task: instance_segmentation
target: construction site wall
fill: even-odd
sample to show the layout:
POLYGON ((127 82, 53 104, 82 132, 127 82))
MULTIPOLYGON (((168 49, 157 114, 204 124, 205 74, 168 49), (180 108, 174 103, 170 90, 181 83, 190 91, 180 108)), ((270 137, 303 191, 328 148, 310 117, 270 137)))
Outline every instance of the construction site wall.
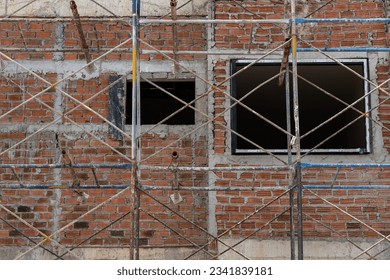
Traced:
MULTIPOLYGON (((32 259, 73 258, 66 248, 82 259, 127 259, 130 253, 133 203, 128 187, 135 178, 130 166, 132 154, 131 121, 125 110, 131 103, 132 60, 131 2, 119 0, 116 6, 109 1, 98 1, 112 13, 91 1, 76 1, 82 29, 89 49, 82 46, 78 26, 68 5, 39 1, 15 13, 25 1, 9 1, 0 3, 0 92, 0 178, 1 182, 0 199, 0 258, 12 259, 42 240, 42 236, 55 235, 41 244, 52 252, 39 248, 23 256, 32 259), (83 69, 84 64, 92 61, 91 66, 83 69), (27 17, 46 17, 33 20, 27 17), (109 18, 128 17, 121 20, 109 18)), ((172 23, 140 24, 140 81, 195 81, 194 124, 140 125, 138 184, 145 187, 140 193, 139 247, 141 259, 181 259, 197 251, 191 258, 203 259, 220 253, 240 240, 246 239, 235 248, 251 259, 290 259, 291 226, 289 189, 293 186, 295 174, 286 152, 235 153, 232 126, 232 62, 239 60, 252 62, 260 57, 281 65, 285 42, 291 38, 289 23, 198 23, 205 19, 229 20, 289 19, 291 14, 289 1, 194 1, 178 10, 178 19, 192 19, 194 23, 177 23, 175 38, 172 23), (278 170, 234 170, 243 166, 279 166, 278 170), (171 197, 177 191, 183 200, 176 204, 171 197), (219 236, 223 243, 215 241, 210 235, 219 236), (204 168, 228 168, 206 172, 204 168), (205 191, 201 188, 219 188, 219 191, 205 191), (182 170, 178 167, 190 167, 194 169, 182 170), (202 251, 195 246, 204 246, 202 251)), ((371 111, 363 117, 370 117, 369 151, 361 153, 328 152, 324 153, 302 152, 304 163, 352 164, 344 167, 326 166, 303 167, 301 175, 303 190, 303 235, 306 258, 347 259, 359 254, 359 246, 365 249, 390 233, 390 184, 389 169, 372 165, 389 163, 390 139, 390 104, 388 98, 389 53, 358 50, 367 47, 387 48, 389 36, 387 23, 357 22, 321 22, 300 24, 297 31, 299 48, 317 48, 324 51, 298 52, 298 60, 308 62, 356 59, 367 61, 368 79, 382 88, 367 87, 374 92, 368 95, 371 111), (327 52, 326 48, 348 48, 352 51, 327 52)), ((319 1, 298 1, 296 17, 301 18, 387 18, 386 1, 351 1, 335 0, 326 4, 319 1)), ((141 1, 141 19, 158 19, 170 11, 169 1, 141 1)), ((383 251, 377 258, 390 259, 385 241, 371 251, 369 257, 383 251)), ((242 255, 231 250, 217 257, 223 259, 242 259, 242 255)), ((293 225, 298 228, 295 211, 293 225)), ((270 136, 258 130, 258 135, 270 136)))

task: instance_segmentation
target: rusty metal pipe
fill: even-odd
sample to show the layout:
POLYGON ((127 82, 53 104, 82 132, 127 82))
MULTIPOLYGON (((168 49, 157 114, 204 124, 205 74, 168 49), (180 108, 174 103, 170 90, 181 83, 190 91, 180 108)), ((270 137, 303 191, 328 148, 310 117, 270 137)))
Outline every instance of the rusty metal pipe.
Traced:
MULTIPOLYGON (((89 63, 91 62, 91 56, 89 52, 89 50, 84 34, 82 27, 82 26, 79 13, 78 14, 77 6, 75 1, 71 0, 70 3, 70 7, 72 11, 73 17, 73 21, 75 24, 77 28, 79 35, 83 52, 84 52, 85 58, 88 64, 89 63)), ((91 64, 88 67, 88 69, 91 73, 93 70, 93 64, 91 64)))

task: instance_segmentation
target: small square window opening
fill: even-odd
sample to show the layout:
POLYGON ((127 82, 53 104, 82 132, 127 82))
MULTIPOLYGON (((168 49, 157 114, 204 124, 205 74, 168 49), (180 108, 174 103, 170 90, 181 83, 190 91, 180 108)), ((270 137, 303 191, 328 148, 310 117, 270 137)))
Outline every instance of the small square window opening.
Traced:
MULTIPOLYGON (((157 124, 172 114, 178 111, 180 111, 163 122, 162 124, 171 125, 190 125, 195 124, 195 111, 189 107, 180 110, 186 105, 158 88, 159 87, 163 89, 188 104, 195 99, 195 81, 152 81, 157 87, 148 82, 142 81, 140 84, 140 108, 141 125, 148 125, 157 124)), ((131 124, 132 108, 132 83, 131 81, 127 83, 126 106, 126 124, 131 124)), ((195 108, 195 101, 191 105, 195 108)))

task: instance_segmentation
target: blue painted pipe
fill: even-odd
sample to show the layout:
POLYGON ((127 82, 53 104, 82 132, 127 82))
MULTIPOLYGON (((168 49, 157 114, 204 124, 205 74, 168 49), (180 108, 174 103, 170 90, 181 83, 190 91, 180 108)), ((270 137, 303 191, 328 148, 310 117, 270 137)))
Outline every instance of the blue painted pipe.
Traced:
POLYGON ((372 167, 381 168, 388 168, 390 167, 390 163, 386 164, 368 163, 301 163, 302 168, 314 168, 333 167, 339 168, 344 167, 349 167, 360 168, 369 167, 374 168, 372 167))
POLYGON ((323 23, 321 22, 328 23, 374 23, 372 22, 381 23, 390 23, 390 18, 296 18, 296 22, 297 24, 310 23, 323 23))
MULTIPOLYGON (((11 167, 18 168, 69 168, 70 166, 71 165, 63 164, 0 164, 0 168, 13 168, 11 167)), ((133 166, 132 165, 127 163, 125 164, 108 164, 102 163, 104 164, 72 164, 73 169, 74 168, 93 168, 91 167, 98 168, 106 168, 125 169, 129 169, 133 166)))
MULTIPOLYGON (((343 48, 320 48, 318 49, 324 52, 390 52, 390 48, 370 47, 347 47, 343 48)), ((308 48, 297 48, 297 51, 300 52, 314 52, 318 51, 316 49, 308 48)))

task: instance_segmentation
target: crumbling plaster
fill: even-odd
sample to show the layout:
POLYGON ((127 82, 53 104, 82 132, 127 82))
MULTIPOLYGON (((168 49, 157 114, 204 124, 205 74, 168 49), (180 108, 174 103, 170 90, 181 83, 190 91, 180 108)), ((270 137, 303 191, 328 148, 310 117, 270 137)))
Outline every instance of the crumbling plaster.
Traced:
MULTIPOLYGON (((55 17, 70 17, 72 14, 69 5, 69 1, 59 0, 39 0, 27 5, 29 2, 22 0, 3 0, 0 4, 0 16, 32 16, 55 17)), ((76 0, 79 13, 82 16, 98 17, 105 16, 131 16, 132 12, 132 0, 116 0, 112 1, 102 0, 76 0)), ((162 16, 168 14, 170 11, 170 1, 166 0, 165 5, 161 5, 162 0, 143 0, 141 3, 141 15, 156 16, 162 16)), ((178 10, 178 15, 206 15, 206 0, 194 0, 182 8, 178 10)), ((177 6, 179 7, 188 1, 185 0, 177 0, 177 6)))

